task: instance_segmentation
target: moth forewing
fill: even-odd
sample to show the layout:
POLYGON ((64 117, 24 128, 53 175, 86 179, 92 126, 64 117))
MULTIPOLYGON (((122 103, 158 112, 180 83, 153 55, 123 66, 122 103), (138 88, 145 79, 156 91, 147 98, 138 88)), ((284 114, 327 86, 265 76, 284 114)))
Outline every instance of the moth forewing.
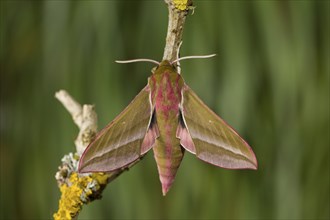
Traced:
POLYGON ((180 142, 185 149, 193 153, 195 153, 198 158, 204 161, 223 168, 232 169, 257 169, 257 160, 250 146, 222 119, 206 106, 190 88, 186 85, 185 85, 182 92, 183 96, 182 107, 182 115, 185 127, 187 132, 186 133, 183 127, 180 138, 180 142), (188 136, 189 134, 193 143, 192 144, 188 136), (195 146, 195 151, 192 150, 192 146, 195 146))
POLYGON ((147 85, 120 114, 116 118, 97 134, 95 139, 89 145, 84 152, 79 162, 79 172, 106 172, 115 170, 126 166, 133 162, 142 156, 141 150, 142 144, 144 149, 143 153, 149 150, 153 144, 157 135, 156 130, 149 132, 149 127, 152 117, 152 106, 150 100, 150 90, 147 85), (146 134, 148 136, 145 140, 146 134))

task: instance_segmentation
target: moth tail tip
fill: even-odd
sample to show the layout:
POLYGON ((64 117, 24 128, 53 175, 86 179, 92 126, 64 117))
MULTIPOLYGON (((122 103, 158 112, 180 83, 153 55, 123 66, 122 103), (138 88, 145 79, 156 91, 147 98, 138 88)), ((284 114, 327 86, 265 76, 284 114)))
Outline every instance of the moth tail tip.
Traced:
POLYGON ((165 189, 163 187, 162 192, 163 196, 167 196, 166 195, 169 190, 169 188, 165 189))
POLYGON ((163 196, 167 196, 166 195, 168 192, 170 188, 170 185, 165 184, 163 185, 162 183, 162 192, 163 196))

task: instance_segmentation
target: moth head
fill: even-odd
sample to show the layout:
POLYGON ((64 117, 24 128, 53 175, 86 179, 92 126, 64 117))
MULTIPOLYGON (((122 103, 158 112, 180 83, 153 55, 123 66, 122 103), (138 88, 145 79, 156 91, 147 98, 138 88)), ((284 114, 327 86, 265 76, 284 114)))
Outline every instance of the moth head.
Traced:
POLYGON ((173 66, 171 62, 167 60, 164 60, 159 64, 159 68, 161 66, 170 66, 168 67, 173 66))
POLYGON ((155 66, 155 71, 159 69, 172 69, 174 68, 175 70, 175 67, 171 62, 167 60, 162 60, 164 61, 161 61, 159 65, 156 67, 155 66))

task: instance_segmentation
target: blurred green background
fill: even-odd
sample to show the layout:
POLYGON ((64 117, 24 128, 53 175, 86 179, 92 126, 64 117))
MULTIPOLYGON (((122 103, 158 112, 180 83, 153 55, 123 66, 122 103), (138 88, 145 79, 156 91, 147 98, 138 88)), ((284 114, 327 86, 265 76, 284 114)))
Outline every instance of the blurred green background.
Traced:
MULTIPOLYGON (((182 74, 187 82, 203 100, 242 135, 250 144, 258 157, 259 167, 257 171, 220 169, 207 164, 186 153, 173 186, 166 197, 162 196, 156 165, 151 153, 141 162, 109 185, 104 192, 103 199, 84 207, 80 219, 297 219, 329 219, 329 106, 330 8, 329 1, 195 1, 195 13, 187 18, 180 56, 218 53, 217 57, 205 60, 191 60, 181 62, 182 74)), ((152 65, 147 63, 125 64, 113 63, 117 59, 151 58, 159 61, 162 57, 167 26, 167 8, 163 1, 11 1, 1 0, 1 134, 1 182, 0 219, 49 219, 57 209, 60 195, 54 176, 64 154, 74 151, 74 140, 78 132, 68 113, 53 96, 58 89, 67 89, 79 102, 96 104, 100 129, 114 118, 146 84, 152 65)))

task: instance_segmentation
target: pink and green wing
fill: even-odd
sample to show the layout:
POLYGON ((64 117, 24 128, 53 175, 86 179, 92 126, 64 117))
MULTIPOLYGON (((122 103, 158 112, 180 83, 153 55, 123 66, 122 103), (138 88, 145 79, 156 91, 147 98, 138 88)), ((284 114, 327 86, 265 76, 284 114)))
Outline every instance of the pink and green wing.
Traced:
POLYGON ((149 86, 146 86, 134 99, 121 114, 120 114, 102 130, 97 135, 94 141, 87 147, 82 156, 79 163, 79 172, 106 172, 115 170, 126 166, 140 158, 144 154, 153 147, 155 140, 159 135, 157 125, 153 117, 153 108, 150 97, 150 91, 149 86))
POLYGON ((182 91, 181 116, 176 136, 180 139, 180 144, 188 151, 196 155, 200 159, 211 164, 224 168, 231 169, 257 169, 257 161, 254 153, 249 145, 224 121, 205 105, 191 89, 186 84, 182 91))

